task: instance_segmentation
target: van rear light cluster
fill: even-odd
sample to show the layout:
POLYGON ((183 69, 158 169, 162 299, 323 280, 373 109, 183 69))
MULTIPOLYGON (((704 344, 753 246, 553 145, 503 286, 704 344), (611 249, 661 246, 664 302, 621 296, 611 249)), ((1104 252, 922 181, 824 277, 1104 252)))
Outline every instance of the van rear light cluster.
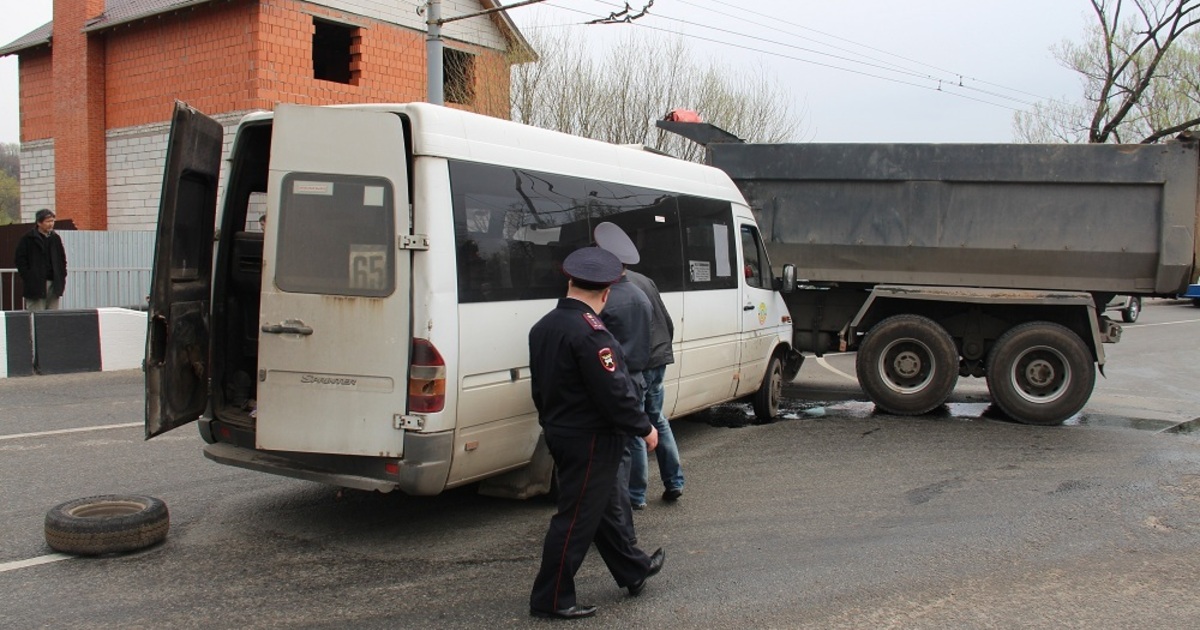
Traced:
POLYGON ((408 388, 408 404, 410 413, 429 413, 443 411, 445 403, 446 381, 446 370, 444 360, 434 345, 426 339, 414 338, 410 358, 410 374, 408 388))

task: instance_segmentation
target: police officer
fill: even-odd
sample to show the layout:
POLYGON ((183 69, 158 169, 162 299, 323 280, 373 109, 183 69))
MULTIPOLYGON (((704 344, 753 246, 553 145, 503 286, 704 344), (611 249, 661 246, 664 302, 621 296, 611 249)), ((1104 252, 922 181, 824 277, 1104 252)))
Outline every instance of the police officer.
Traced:
POLYGON ((622 265, 614 255, 594 246, 575 251, 564 260, 562 269, 569 278, 567 296, 532 328, 529 337, 532 394, 548 447, 556 465, 558 478, 558 505, 545 537, 541 566, 530 596, 530 612, 532 616, 569 619, 592 616, 597 607, 577 603, 574 577, 593 542, 618 585, 634 597, 641 593, 648 578, 661 571, 666 553, 660 548, 650 557, 632 544, 622 530, 622 502, 627 502, 627 491, 619 485, 617 473, 629 436, 642 436, 650 450, 657 444, 657 433, 649 421, 629 375, 621 347, 599 318, 610 293, 610 285, 621 277, 622 265))

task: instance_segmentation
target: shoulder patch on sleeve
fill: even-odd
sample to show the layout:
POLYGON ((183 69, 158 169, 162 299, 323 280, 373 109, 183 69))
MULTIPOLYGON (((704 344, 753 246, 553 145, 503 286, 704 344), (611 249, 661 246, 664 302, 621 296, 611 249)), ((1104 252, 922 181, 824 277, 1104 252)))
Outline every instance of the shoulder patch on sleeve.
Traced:
POLYGON ((615 372, 616 368, 615 358, 612 349, 608 347, 606 347, 599 350, 598 355, 601 365, 604 369, 610 372, 615 372))
POLYGON ((593 313, 583 313, 582 315, 585 321, 595 330, 604 330, 606 329, 601 319, 593 313))

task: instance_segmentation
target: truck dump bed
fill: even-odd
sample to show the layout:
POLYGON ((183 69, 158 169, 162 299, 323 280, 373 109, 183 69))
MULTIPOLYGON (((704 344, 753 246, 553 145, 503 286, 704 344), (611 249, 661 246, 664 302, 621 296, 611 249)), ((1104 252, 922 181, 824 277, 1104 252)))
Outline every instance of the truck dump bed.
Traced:
POLYGON ((1166 295, 1184 291, 1192 279, 1196 253, 1198 149, 1194 141, 1155 145, 798 144, 748 144, 721 142, 708 145, 711 162, 731 176, 756 212, 774 263, 795 263, 799 277, 814 281, 994 287, 1166 295))

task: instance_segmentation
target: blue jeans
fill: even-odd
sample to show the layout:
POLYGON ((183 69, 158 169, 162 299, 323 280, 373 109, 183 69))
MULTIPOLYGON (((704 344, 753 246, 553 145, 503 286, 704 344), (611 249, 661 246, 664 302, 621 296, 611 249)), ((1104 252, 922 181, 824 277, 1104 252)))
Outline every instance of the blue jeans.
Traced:
MULTIPOLYGON (((682 490, 684 486, 684 478, 681 468, 678 448, 668 420, 662 413, 664 390, 662 383, 666 369, 666 365, 649 369, 642 372, 646 382, 646 392, 644 396, 644 409, 657 430, 659 441, 654 453, 657 459, 662 482, 665 490, 682 490)), ((630 440, 631 461, 629 480, 630 501, 634 504, 645 504, 648 481, 648 458, 644 441, 640 439, 630 440)))

